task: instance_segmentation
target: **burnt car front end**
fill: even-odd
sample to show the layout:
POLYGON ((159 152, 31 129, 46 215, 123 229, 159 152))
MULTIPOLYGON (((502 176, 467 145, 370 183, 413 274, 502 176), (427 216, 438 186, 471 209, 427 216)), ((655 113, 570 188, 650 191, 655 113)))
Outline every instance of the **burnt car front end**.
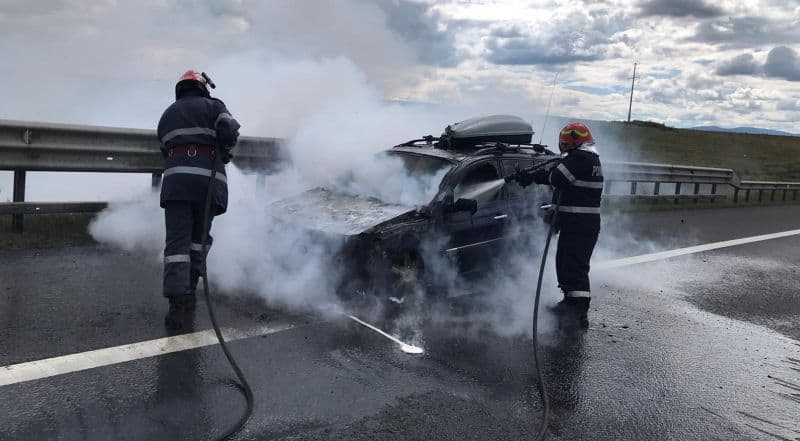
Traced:
POLYGON ((337 291, 342 297, 375 296, 391 297, 392 287, 397 284, 398 262, 408 261, 408 257, 416 248, 417 240, 432 226, 428 204, 438 192, 440 182, 454 164, 449 159, 412 152, 398 152, 390 150, 366 161, 335 180, 329 188, 318 187, 272 204, 270 211, 278 221, 291 224, 293 228, 303 228, 309 243, 321 242, 328 251, 331 271, 337 272, 338 287, 337 291), (377 170, 381 175, 380 185, 375 186, 372 178, 377 170))

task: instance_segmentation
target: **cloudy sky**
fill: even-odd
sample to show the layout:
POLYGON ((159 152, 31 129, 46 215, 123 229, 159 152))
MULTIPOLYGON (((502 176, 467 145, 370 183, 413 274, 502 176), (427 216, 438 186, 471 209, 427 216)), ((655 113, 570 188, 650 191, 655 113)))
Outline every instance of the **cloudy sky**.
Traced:
POLYGON ((594 0, 445 0, 441 1, 409 0, 136 0, 0 0, 0 118, 45 120, 149 127, 169 100, 173 80, 188 67, 198 67, 239 88, 233 99, 238 103, 260 101, 291 114, 300 95, 320 96, 322 89, 347 94, 354 76, 384 99, 440 104, 482 106, 495 110, 507 103, 510 112, 543 113, 556 75, 558 83, 552 110, 557 115, 613 120, 625 119, 633 64, 639 63, 633 113, 635 119, 653 120, 676 126, 715 125, 730 126, 748 125, 799 132, 796 121, 800 120, 800 4, 795 0, 594 0))

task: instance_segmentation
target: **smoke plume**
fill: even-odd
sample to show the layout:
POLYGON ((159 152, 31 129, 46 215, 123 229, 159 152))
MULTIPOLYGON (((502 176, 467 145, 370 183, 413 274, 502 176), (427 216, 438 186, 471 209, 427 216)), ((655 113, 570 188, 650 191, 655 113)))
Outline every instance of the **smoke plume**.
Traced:
MULTIPOLYGON (((9 105, 0 110, 0 118, 151 128, 173 97, 173 81, 184 69, 195 68, 209 72, 219 86, 216 91, 242 125, 242 134, 285 138, 292 165, 266 178, 260 187, 256 178, 229 166, 230 205, 228 213, 214 220, 212 234, 215 240, 209 259, 210 279, 227 295, 257 295, 271 305, 300 310, 335 312, 341 307, 334 292, 343 275, 330 259, 342 245, 339 238, 309 234, 299 226, 276 221, 273 202, 322 186, 406 206, 424 204, 436 194, 441 173, 425 178, 405 174, 398 160, 374 155, 393 145, 422 135, 439 135, 447 124, 478 115, 509 113, 531 120, 537 132, 544 124, 543 112, 547 104, 527 96, 528 91, 489 88, 460 91, 453 85, 452 101, 433 105, 393 103, 408 76, 436 75, 418 63, 420 47, 409 44, 386 23, 404 23, 386 15, 401 9, 359 0, 329 1, 281 0, 272 2, 216 1, 207 3, 150 1, 136 2, 5 2, 0 9, 0 53, 13 62, 0 66, 0 94, 9 105)), ((112 200, 110 207, 96 217, 89 230, 99 242, 140 253, 150 259, 161 260, 165 228, 157 194, 149 190, 149 176, 30 175, 28 200, 112 200)), ((473 320, 506 335, 529 333, 530 301, 538 268, 544 227, 534 224, 531 235, 507 252, 507 264, 488 275, 483 283, 492 290, 473 320)), ((461 289, 451 261, 441 257, 442 238, 430 238, 421 249, 428 267, 456 293, 461 289)), ((559 123, 550 120, 543 141, 552 145, 559 123)), ((0 199, 9 199, 10 178, 0 175, 0 199)), ((406 324, 419 323, 421 305, 404 318, 406 324)), ((544 292, 557 296, 550 267, 544 292)), ((447 52, 445 38, 435 48, 447 52)), ((601 149, 610 143, 597 136, 601 149)), ((545 98, 550 84, 541 86, 545 98)))

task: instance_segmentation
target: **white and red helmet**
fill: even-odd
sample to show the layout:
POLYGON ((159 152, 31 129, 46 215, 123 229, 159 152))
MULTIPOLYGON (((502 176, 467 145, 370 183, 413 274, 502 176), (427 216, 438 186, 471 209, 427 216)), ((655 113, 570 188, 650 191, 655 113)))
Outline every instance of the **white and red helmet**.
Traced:
POLYGON ((594 140, 589 129, 585 124, 574 122, 566 125, 559 133, 559 148, 562 153, 566 151, 579 148, 585 145, 594 145, 594 140))

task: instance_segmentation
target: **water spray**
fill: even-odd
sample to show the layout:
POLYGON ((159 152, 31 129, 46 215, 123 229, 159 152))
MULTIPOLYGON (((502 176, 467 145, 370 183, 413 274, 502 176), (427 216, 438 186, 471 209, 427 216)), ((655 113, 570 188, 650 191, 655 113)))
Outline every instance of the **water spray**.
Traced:
POLYGON ((473 185, 468 186, 462 189, 458 197, 465 199, 475 199, 498 190, 506 183, 506 178, 491 181, 478 183, 473 185))

